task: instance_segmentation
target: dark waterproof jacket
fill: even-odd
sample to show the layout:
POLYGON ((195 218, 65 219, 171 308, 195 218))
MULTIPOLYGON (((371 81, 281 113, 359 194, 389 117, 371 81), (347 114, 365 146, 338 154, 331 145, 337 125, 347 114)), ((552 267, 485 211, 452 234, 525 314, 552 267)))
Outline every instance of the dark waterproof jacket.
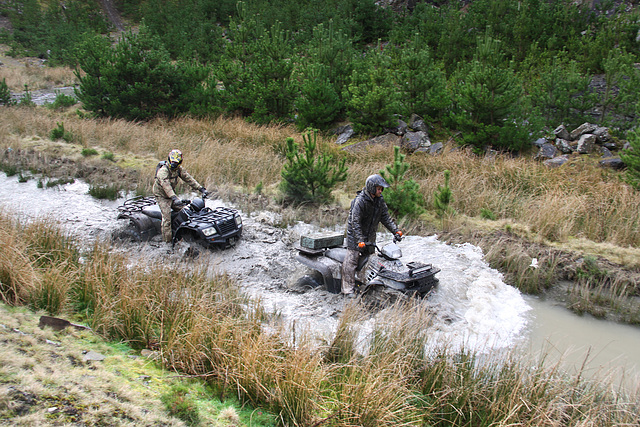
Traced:
MULTIPOLYGON (((357 193, 351 204, 347 227, 347 248, 358 250, 358 242, 375 243, 378 224, 381 223, 392 233, 398 232, 398 227, 389 215, 388 208, 382 196, 378 198, 374 198, 364 189, 357 193)), ((367 246, 364 252, 371 253, 375 252, 373 247, 367 246)))

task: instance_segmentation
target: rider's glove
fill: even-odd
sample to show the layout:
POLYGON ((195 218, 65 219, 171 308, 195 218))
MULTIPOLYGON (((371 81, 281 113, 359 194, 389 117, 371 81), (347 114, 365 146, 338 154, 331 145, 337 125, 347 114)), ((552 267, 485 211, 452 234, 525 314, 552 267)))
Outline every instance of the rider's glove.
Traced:
POLYGON ((206 198, 208 195, 209 194, 205 187, 204 186, 199 189, 200 193, 201 191, 202 197, 202 198, 206 198))
POLYGON ((400 230, 398 230, 394 235, 394 242, 397 242, 401 241, 403 236, 403 232, 400 230))
POLYGON ((171 201, 172 199, 172 208, 177 209, 181 209, 183 206, 183 202, 176 196, 172 196, 171 201))

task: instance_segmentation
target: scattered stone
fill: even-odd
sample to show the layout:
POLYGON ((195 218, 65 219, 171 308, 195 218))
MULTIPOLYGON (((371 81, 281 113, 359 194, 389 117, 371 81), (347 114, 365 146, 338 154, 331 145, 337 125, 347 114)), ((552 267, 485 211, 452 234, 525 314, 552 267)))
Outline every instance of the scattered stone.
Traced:
POLYGON ((549 141, 545 138, 540 138, 538 139, 532 143, 534 146, 541 147, 546 143, 549 141))
POLYGON ((612 157, 610 158, 606 158, 599 161, 599 166, 606 168, 617 170, 621 170, 625 168, 626 166, 624 162, 619 158, 612 157))
POLYGON ((538 153, 536 154, 535 159, 550 159, 554 158, 557 154, 558 151, 554 145, 550 143, 545 143, 540 149, 538 153))
POLYGON ((597 127, 597 125, 588 123, 584 123, 572 131, 569 139, 574 140, 575 140, 582 136, 582 135, 592 133, 597 127))
POLYGON ((402 137, 401 142, 401 148, 411 153, 419 149, 426 149, 431 146, 431 142, 428 137, 427 133, 423 131, 418 131, 416 132, 408 132, 402 137))
POLYGON ((61 343, 54 341, 46 339, 45 342, 47 344, 59 347, 60 345, 61 347, 61 343))
POLYGON ((556 168, 561 166, 568 162, 569 159, 567 155, 563 155, 552 158, 553 159, 548 159, 543 161, 543 165, 544 165, 550 168, 556 168))
POLYGON ((613 157, 613 155, 609 149, 603 146, 602 148, 601 146, 601 153, 603 158, 608 158, 613 157))
POLYGON ((342 145, 345 143, 353 136, 354 132, 353 128, 349 125, 347 125, 337 129, 341 129, 339 133, 337 133, 338 137, 335 144, 342 145))
POLYGON ((102 361, 107 358, 106 357, 106 356, 92 350, 93 351, 89 351, 83 355, 83 361, 102 361))
POLYGON ((405 135, 408 129, 408 127, 407 123, 401 120, 398 120, 398 123, 396 127, 387 129, 387 131, 396 135, 401 136, 405 135))
POLYGON ((574 150, 569 141, 565 139, 559 138, 556 140, 556 144, 555 144, 559 151, 560 151, 565 154, 569 154, 573 152, 574 152, 574 150))
POLYGON ((592 134, 596 136, 597 140, 598 143, 603 144, 610 141, 611 139, 608 128, 604 127, 597 126, 595 130, 593 130, 592 134))
POLYGON ((64 329, 69 326, 75 327, 77 329, 91 329, 85 326, 72 323, 67 320, 59 318, 48 316, 41 316, 39 322, 39 326, 42 330, 46 325, 57 331, 64 329))
POLYGON ((571 138, 569 133, 564 125, 560 125, 554 130, 554 134, 555 134, 557 138, 568 140, 571 138))
POLYGON ((424 121, 423 118, 415 114, 412 114, 409 123, 409 128, 410 128, 414 131, 420 131, 424 132, 428 135, 428 127, 424 121))
POLYGON ((577 152, 581 154, 588 154, 594 152, 596 141, 595 135, 591 134, 584 134, 580 136, 576 149, 577 152))

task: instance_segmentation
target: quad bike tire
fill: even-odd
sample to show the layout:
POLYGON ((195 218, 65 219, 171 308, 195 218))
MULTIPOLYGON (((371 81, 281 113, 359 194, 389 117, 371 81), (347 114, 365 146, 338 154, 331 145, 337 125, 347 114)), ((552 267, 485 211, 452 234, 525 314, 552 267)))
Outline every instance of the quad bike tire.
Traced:
POLYGON ((125 241, 135 243, 139 243, 143 241, 141 234, 135 229, 130 227, 124 229, 117 232, 113 235, 113 240, 120 241, 125 241))

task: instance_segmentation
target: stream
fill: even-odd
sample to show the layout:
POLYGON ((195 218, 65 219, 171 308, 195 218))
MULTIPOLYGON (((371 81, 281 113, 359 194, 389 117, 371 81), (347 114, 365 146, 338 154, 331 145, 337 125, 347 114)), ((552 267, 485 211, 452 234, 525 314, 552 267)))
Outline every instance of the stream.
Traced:
MULTIPOLYGON (((404 254, 402 262, 416 261, 430 263, 439 268, 439 285, 424 302, 435 317, 427 332, 434 346, 443 345, 451 349, 465 348, 487 356, 515 350, 535 361, 543 353, 547 362, 558 363, 571 375, 581 370, 583 376, 597 379, 607 377, 631 391, 637 390, 640 367, 640 328, 603 321, 587 316, 578 316, 550 301, 521 294, 517 289, 504 283, 502 274, 488 265, 480 248, 470 244, 448 245, 434 237, 407 236, 400 244, 404 254)), ((332 335, 346 302, 343 297, 317 288, 303 292, 293 290, 290 282, 302 268, 296 261, 294 245, 302 234, 323 231, 309 224, 299 223, 286 229, 276 226, 280 221, 276 213, 264 211, 246 215, 242 213, 244 229, 242 238, 235 247, 225 250, 202 251, 196 262, 204 263, 212 270, 223 271, 236 278, 243 291, 260 302, 268 310, 278 313, 284 322, 325 337, 332 335)), ((0 209, 23 220, 46 218, 64 225, 70 232, 80 237, 79 241, 88 247, 97 239, 108 239, 112 233, 126 225, 126 221, 117 221, 117 208, 124 200, 97 200, 88 195, 89 186, 81 181, 50 188, 38 188, 36 178, 20 183, 17 176, 10 177, 0 174, 0 209)), ((168 255, 161 242, 153 240, 143 245, 125 244, 117 247, 131 257, 166 262, 183 262, 179 249, 168 255)), ((378 240, 382 242, 392 239, 389 233, 380 233, 378 240)), ((224 205, 221 200, 206 200, 207 206, 224 205)))

